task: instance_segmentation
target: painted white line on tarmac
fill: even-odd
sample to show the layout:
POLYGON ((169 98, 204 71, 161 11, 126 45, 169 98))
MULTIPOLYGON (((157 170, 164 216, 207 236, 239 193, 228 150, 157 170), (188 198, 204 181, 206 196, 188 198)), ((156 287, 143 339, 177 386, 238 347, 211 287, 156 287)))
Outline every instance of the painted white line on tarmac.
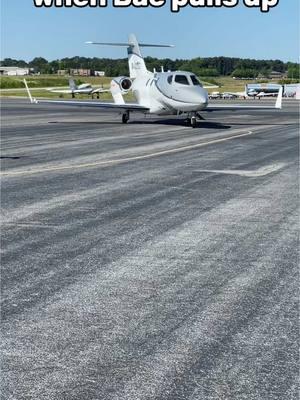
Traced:
POLYGON ((209 173, 224 174, 231 175, 235 175, 252 178, 265 176, 272 173, 282 169, 287 164, 283 163, 277 163, 279 164, 274 164, 260 168, 259 169, 250 171, 251 170, 201 170, 197 170, 197 172, 209 173))
POLYGON ((125 158, 88 163, 69 165, 65 165, 49 167, 37 169, 32 169, 16 171, 6 172, 1 172, 0 176, 5 177, 11 177, 29 175, 41 173, 57 171, 70 170, 103 166, 116 165, 133 161, 143 160, 161 156, 166 155, 177 153, 207 146, 213 144, 220 143, 231 140, 249 136, 253 134, 253 131, 248 130, 244 133, 241 133, 230 136, 224 138, 216 139, 205 142, 180 147, 156 152, 153 153, 125 158))

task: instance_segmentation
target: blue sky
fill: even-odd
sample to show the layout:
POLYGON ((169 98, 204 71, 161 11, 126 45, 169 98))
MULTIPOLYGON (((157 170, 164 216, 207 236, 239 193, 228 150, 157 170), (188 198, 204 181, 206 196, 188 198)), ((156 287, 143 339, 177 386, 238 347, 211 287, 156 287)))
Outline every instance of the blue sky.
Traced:
POLYGON ((38 55, 50 60, 74 56, 126 58, 125 49, 88 46, 83 43, 88 40, 109 41, 126 41, 128 33, 135 32, 139 41, 176 44, 175 49, 144 49, 144 55, 150 55, 154 57, 185 58, 217 56, 231 56, 262 59, 281 59, 285 61, 299 61, 299 0, 280 0, 278 5, 267 13, 262 13, 256 8, 250 9, 244 6, 242 0, 236 8, 198 8, 186 7, 178 13, 170 13, 169 0, 163 8, 130 8, 117 9, 112 7, 110 0, 108 8, 35 8, 33 0, 1 0, 1 59, 7 57, 30 60, 38 55))

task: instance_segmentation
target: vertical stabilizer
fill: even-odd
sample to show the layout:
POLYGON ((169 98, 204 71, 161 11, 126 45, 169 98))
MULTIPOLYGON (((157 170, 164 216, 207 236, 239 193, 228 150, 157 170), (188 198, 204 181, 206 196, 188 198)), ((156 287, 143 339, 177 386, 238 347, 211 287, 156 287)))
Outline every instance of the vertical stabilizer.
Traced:
POLYGON ((129 44, 128 49, 128 60, 129 66, 130 78, 135 78, 142 75, 146 75, 150 72, 148 72, 143 58, 140 49, 140 47, 136 38, 134 34, 130 34, 128 44, 129 44))
POLYGON ((69 81, 69 86, 71 90, 77 90, 77 85, 75 83, 74 79, 70 78, 69 81))

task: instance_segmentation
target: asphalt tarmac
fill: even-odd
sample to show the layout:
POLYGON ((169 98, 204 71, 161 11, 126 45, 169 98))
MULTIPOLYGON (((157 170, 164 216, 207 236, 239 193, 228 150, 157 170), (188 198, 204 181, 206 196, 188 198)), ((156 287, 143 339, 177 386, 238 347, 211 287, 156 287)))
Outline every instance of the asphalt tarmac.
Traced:
POLYGON ((21 100, 2 100, 1 201, 2 205, 2 395, 4 400, 222 400, 298 400, 299 353, 298 309, 299 151, 299 102, 286 100, 282 111, 231 113, 203 113, 204 119, 195 130, 186 126, 183 120, 134 115, 129 124, 123 126, 118 115, 50 105, 33 105, 21 100))

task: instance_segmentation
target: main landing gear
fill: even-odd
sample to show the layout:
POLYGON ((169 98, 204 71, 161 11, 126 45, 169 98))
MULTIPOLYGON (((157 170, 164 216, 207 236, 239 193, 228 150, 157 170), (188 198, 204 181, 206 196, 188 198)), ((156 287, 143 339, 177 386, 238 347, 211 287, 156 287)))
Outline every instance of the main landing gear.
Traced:
POLYGON ((197 121, 196 116, 192 116, 190 120, 190 124, 192 128, 196 128, 197 124, 197 121))
POLYGON ((122 114, 122 123, 125 124, 129 121, 130 115, 129 116, 129 111, 126 111, 128 112, 122 114))

